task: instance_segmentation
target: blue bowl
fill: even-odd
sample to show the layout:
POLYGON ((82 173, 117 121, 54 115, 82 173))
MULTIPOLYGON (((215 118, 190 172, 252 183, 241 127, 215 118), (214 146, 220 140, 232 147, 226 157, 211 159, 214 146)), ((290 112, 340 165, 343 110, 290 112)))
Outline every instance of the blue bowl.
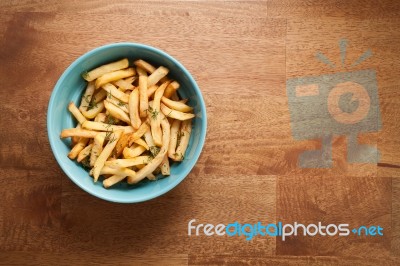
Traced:
POLYGON ((115 43, 96 48, 80 57, 67 68, 56 84, 53 91, 49 102, 47 114, 47 126, 49 141, 54 155, 58 163, 69 178, 85 191, 97 197, 108 201, 124 203, 132 203, 146 201, 162 195, 175 187, 187 176, 198 160, 205 141, 207 121, 205 104, 199 88, 192 76, 184 66, 171 56, 164 52, 155 48, 141 44, 131 43, 115 43), (131 61, 142 58, 155 66, 166 66, 170 71, 168 76, 180 83, 179 93, 181 97, 190 99, 188 104, 193 107, 196 115, 192 125, 193 129, 188 148, 185 155, 185 159, 180 163, 171 163, 171 176, 154 181, 143 181, 135 185, 129 185, 125 182, 106 189, 102 186, 102 182, 93 183, 93 178, 89 176, 88 171, 75 161, 69 159, 67 155, 70 150, 70 139, 60 139, 60 134, 63 129, 75 127, 76 123, 73 119, 67 108, 69 102, 73 101, 78 105, 86 85, 81 76, 82 73, 106 63, 116 61, 126 57, 131 61))

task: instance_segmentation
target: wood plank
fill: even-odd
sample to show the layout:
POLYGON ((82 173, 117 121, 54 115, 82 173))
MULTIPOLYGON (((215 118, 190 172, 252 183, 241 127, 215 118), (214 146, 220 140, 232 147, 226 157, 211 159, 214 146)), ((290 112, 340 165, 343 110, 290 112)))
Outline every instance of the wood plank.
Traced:
POLYGON ((296 177, 279 177, 277 185, 277 219, 285 223, 292 223, 296 222, 306 224, 321 222, 325 225, 332 223, 336 224, 347 223, 352 229, 363 225, 367 226, 378 225, 384 228, 383 236, 359 236, 351 234, 346 237, 334 236, 330 237, 316 236, 312 237, 300 235, 294 238, 289 238, 284 241, 277 239, 277 255, 340 256, 351 256, 355 255, 365 257, 384 257, 390 255, 391 223, 391 188, 391 178, 337 176, 333 178, 329 177, 318 177, 298 176, 296 177), (296 193, 292 192, 295 186, 296 193))
POLYGON ((331 265, 371 265, 371 266, 380 264, 389 265, 395 265, 400 262, 398 258, 372 258, 350 257, 310 256, 266 256, 262 257, 238 256, 230 256, 222 255, 204 256, 195 254, 190 256, 189 257, 189 264, 192 265, 260 265, 294 265, 298 266, 313 265, 322 265, 326 266, 331 265))
POLYGON ((60 204, 61 194, 60 171, 50 169, 47 171, 31 169, 21 169, 19 170, 15 169, 2 169, 2 174, 6 175, 1 181, 0 192, 2 196, 2 203, 0 207, 0 253, 7 251, 58 251, 59 245, 61 214, 60 204))
POLYGON ((10 252, 0 253, 0 259, 3 264, 8 265, 89 265, 108 265, 112 264, 125 265, 188 265, 188 256, 184 254, 163 254, 140 256, 127 253, 123 253, 116 251, 111 254, 104 254, 93 252, 91 253, 83 251, 76 253, 56 253, 34 252, 17 252, 14 251, 10 252))
POLYGON ((367 19, 386 18, 390 17, 395 18, 399 16, 400 12, 400 7, 399 2, 387 0, 379 1, 369 0, 365 1, 361 0, 346 1, 330 0, 325 1, 311 0, 306 1, 290 0, 268 0, 268 16, 273 17, 282 17, 290 19, 303 18, 321 18, 332 17, 346 19, 367 19))
POLYGON ((392 229, 391 250, 392 256, 395 256, 400 257, 400 178, 392 178, 392 229))
POLYGON ((196 253, 209 254, 216 252, 227 254, 272 254, 275 250, 275 238, 259 238, 254 241, 248 242, 241 238, 224 236, 218 237, 194 236, 188 237, 188 222, 193 219, 197 219, 197 223, 228 223, 236 221, 253 222, 265 218, 272 221, 275 219, 275 177, 263 176, 233 175, 229 177, 217 175, 200 175, 193 171, 179 186, 162 197, 146 202, 138 204, 115 204, 103 201, 93 197, 78 188, 66 178, 63 179, 63 190, 61 203, 62 229, 60 250, 68 252, 90 251, 105 252, 111 249, 131 254, 154 254, 154 248, 160 254, 181 254, 196 253), (241 251, 236 248, 241 243, 245 243, 247 248, 241 251))
POLYGON ((204 1, 147 1, 118 1, 96 0, 77 4, 69 1, 41 0, 33 2, 28 0, 16 1, 5 0, 0 2, 0 9, 4 12, 53 12, 58 13, 113 14, 123 14, 157 16, 166 16, 171 17, 180 16, 184 17, 201 15, 216 16, 227 15, 237 17, 266 17, 267 11, 267 1, 212 1, 208 0, 204 1))

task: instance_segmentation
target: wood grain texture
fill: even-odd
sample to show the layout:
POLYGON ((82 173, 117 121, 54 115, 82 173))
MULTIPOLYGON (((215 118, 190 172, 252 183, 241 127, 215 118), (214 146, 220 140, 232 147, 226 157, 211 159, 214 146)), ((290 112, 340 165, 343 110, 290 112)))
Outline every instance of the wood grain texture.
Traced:
POLYGON ((248 256, 226 256, 222 255, 210 256, 193 255, 189 257, 190 265, 266 265, 276 265, 281 266, 292 265, 301 266, 309 265, 316 266, 345 265, 349 266, 354 265, 366 265, 370 266, 375 265, 394 265, 398 264, 400 260, 397 258, 373 258, 366 260, 360 257, 346 257, 316 256, 266 256, 262 257, 248 256))
POLYGON ((385 229, 383 237, 368 237, 351 235, 347 237, 325 237, 321 236, 309 237, 300 236, 289 238, 285 241, 277 240, 277 254, 284 255, 344 256, 348 257, 355 255, 365 257, 386 257, 390 255, 391 221, 391 178, 363 177, 345 177, 339 176, 335 178, 325 177, 297 177, 279 177, 277 184, 277 219, 285 223, 292 223, 296 222, 308 225, 308 224, 320 222, 324 225, 348 223, 350 230, 361 225, 369 226, 379 225, 385 229), (299 193, 289 193, 294 186, 299 193))
POLYGON ((400 113, 400 47, 400 1, 287 0, 249 1, 54 1, 54 0, 0 1, 0 190, 3 199, 0 205, 0 265, 85 265, 89 264, 124 265, 398 265, 400 256, 400 124, 398 120, 400 113), (139 42, 158 47, 178 59, 193 75, 200 87, 207 106, 208 122, 207 139, 200 159, 188 177, 175 189, 163 196, 148 202, 132 205, 113 204, 92 197, 73 184, 58 166, 50 150, 46 130, 46 110, 52 89, 62 72, 80 55, 100 45, 120 41, 139 42), (374 68, 377 73, 379 98, 383 127, 379 132, 363 133, 358 137, 361 143, 377 145, 382 156, 379 164, 349 164, 346 159, 347 139, 343 136, 333 137, 333 167, 329 169, 300 169, 297 162, 301 151, 320 148, 320 139, 295 141, 291 132, 286 83, 287 78, 324 74, 374 68), (239 237, 187 236, 187 222, 195 218, 197 223, 264 222, 342 223, 376 225, 384 227, 385 236, 372 238, 351 236, 347 238, 297 237, 284 241, 271 237, 255 237, 251 242, 239 237), (315 53, 319 50, 340 66, 338 42, 342 38, 349 39, 346 64, 354 62, 365 50, 371 49, 373 56, 354 68, 331 69, 315 59, 315 53))
POLYGON ((196 219, 195 224, 206 223, 220 224, 234 222, 238 219, 250 222, 256 222, 259 217, 264 217, 271 221, 275 221, 275 178, 266 176, 238 176, 200 175, 193 171, 182 184, 166 195, 149 202, 131 205, 117 205, 99 200, 77 189, 73 183, 68 180, 63 181, 62 206, 62 220, 61 251, 74 251, 79 252, 82 248, 86 251, 101 251, 106 252, 111 249, 131 254, 153 254, 156 247, 158 254, 212 254, 216 252, 222 254, 255 254, 270 255, 275 252, 275 238, 261 238, 245 244, 248 248, 241 251, 236 248, 245 240, 238 238, 227 239, 227 236, 217 237, 195 236, 189 237, 187 231, 187 225, 190 220, 196 219), (229 189, 229 194, 221 194, 225 189, 229 189), (255 187, 264 188, 255 192, 255 187), (83 207, 78 203, 87 202, 83 207), (233 209, 224 209, 225 205, 233 209))
POLYGON ((391 240, 392 255, 399 257, 400 257, 400 178, 393 178, 392 181, 392 242, 391 240))

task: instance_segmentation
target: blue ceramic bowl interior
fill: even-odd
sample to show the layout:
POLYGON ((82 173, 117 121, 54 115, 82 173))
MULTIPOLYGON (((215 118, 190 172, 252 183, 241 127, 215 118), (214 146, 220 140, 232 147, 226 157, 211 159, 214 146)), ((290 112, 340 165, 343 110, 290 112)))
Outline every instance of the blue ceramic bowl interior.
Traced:
POLYGON ((114 43, 97 48, 80 57, 67 68, 56 84, 53 91, 49 102, 47 116, 47 126, 49 141, 54 155, 58 163, 69 178, 82 189, 97 197, 108 201, 126 203, 142 202, 160 196, 177 186, 189 173, 194 166, 199 157, 205 141, 207 122, 205 104, 199 88, 187 69, 175 59, 161 50, 145 45, 133 43, 114 43), (94 183, 87 170, 74 160, 70 160, 67 155, 70 150, 70 139, 60 139, 60 134, 63 129, 75 127, 77 123, 67 109, 68 103, 72 101, 79 105, 81 97, 86 86, 81 74, 98 66, 121 59, 126 57, 132 62, 137 59, 143 59, 156 66, 165 66, 170 70, 169 77, 176 80, 180 83, 179 96, 190 99, 188 104, 194 108, 195 117, 192 124, 192 133, 184 161, 180 163, 171 163, 171 176, 152 181, 145 180, 135 185, 128 185, 124 182, 107 189, 103 188, 102 182, 94 183))

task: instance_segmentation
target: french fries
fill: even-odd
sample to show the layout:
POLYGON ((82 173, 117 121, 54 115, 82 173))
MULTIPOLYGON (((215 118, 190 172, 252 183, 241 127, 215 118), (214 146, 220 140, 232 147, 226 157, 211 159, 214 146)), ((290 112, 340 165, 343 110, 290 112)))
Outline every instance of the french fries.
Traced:
POLYGON ((130 124, 130 119, 128 115, 123 111, 114 105, 109 102, 110 101, 105 100, 104 103, 106 109, 112 116, 125 122, 129 124, 130 124))
POLYGON ((86 120, 86 119, 75 105, 73 102, 70 102, 69 107, 68 105, 68 110, 70 111, 80 124, 83 124, 86 120))
POLYGON ((90 144, 84 148, 78 155, 77 161, 80 162, 84 159, 89 155, 90 155, 93 144, 90 144))
POLYGON ((148 78, 148 84, 147 84, 149 87, 154 85, 158 82, 164 77, 168 74, 169 70, 166 68, 162 66, 161 66, 153 72, 148 78))
POLYGON ((105 165, 111 167, 130 167, 142 164, 147 164, 149 161, 149 157, 147 156, 137 156, 137 157, 130 159, 118 159, 106 162, 105 165))
POLYGON ((67 156, 72 160, 77 160, 86 168, 90 169, 89 174, 95 182, 100 180, 105 188, 109 188, 125 179, 128 184, 135 184, 146 178, 150 180, 156 180, 159 175, 167 176, 171 174, 170 161, 182 161, 188 146, 191 134, 191 119, 195 117, 192 107, 187 104, 187 99, 181 100, 178 95, 179 83, 168 78, 169 69, 162 66, 156 67, 145 61, 139 59, 134 62, 135 68, 129 67, 129 59, 123 59, 99 67, 83 74, 83 78, 88 82, 79 103, 79 108, 71 101, 67 108, 78 123, 76 127, 61 130, 60 138, 73 138, 71 149, 67 156))
POLYGON ((108 178, 103 181, 103 185, 105 188, 109 188, 110 186, 114 185, 119 182, 123 180, 126 176, 124 175, 114 175, 108 178))
POLYGON ((139 145, 134 148, 125 147, 123 150, 123 157, 127 159, 132 158, 134 158, 141 155, 142 153, 146 151, 146 148, 142 146, 139 145))
POLYGON ((89 82, 87 85, 84 95, 82 97, 79 109, 81 112, 85 110, 87 110, 87 108, 89 104, 90 103, 95 90, 95 87, 94 82, 89 82))
POLYGON ((118 81, 113 82, 113 84, 119 87, 122 91, 133 90, 134 88, 135 87, 131 84, 134 82, 135 78, 136 77, 129 77, 129 78, 117 80, 118 81))
POLYGON ((180 134, 180 130, 181 122, 180 120, 174 120, 172 124, 170 134, 171 134, 170 139, 168 150, 168 157, 172 159, 173 160, 178 161, 179 158, 178 157, 176 153, 176 149, 178 137, 178 134, 180 134))
POLYGON ((110 83, 105 83, 102 88, 107 92, 109 98, 111 98, 110 95, 116 98, 125 103, 128 103, 130 97, 123 92, 119 90, 113 85, 110 83))
POLYGON ((164 93, 164 97, 169 98, 175 93, 176 93, 177 89, 179 89, 180 86, 178 82, 176 81, 174 81, 170 83, 166 89, 164 93))
POLYGON ((165 97, 162 97, 161 102, 162 100, 163 104, 172 109, 177 110, 175 111, 186 112, 192 112, 193 110, 193 108, 189 106, 184 103, 182 103, 178 101, 174 101, 169 99, 165 97))
POLYGON ((96 136, 94 139, 93 145, 91 150, 90 163, 89 161, 91 167, 93 167, 103 148, 103 145, 107 134, 106 132, 102 132, 102 133, 96 135, 96 136))
POLYGON ((134 129, 138 129, 139 128, 141 124, 141 120, 139 114, 139 91, 140 90, 137 89, 133 90, 129 97, 129 110, 130 120, 131 124, 134 129))
POLYGON ((167 151, 169 143, 170 133, 170 127, 169 123, 167 119, 161 119, 161 124, 163 132, 163 144, 158 153, 151 162, 137 172, 135 177, 128 177, 127 181, 128 181, 129 184, 134 184, 140 181, 148 175, 152 173, 162 162, 167 151))
POLYGON ((161 104, 161 108, 162 114, 163 112, 165 116, 173 118, 179 120, 186 120, 191 119, 195 117, 195 115, 190 113, 184 113, 179 111, 173 110, 169 108, 163 104, 161 104))
POLYGON ((114 133, 112 133, 109 137, 108 143, 107 144, 100 154, 96 161, 94 165, 93 170, 94 181, 97 182, 98 178, 99 178, 100 172, 108 158, 111 154, 115 146, 123 131, 119 130, 114 133))
POLYGON ((133 132, 133 128, 129 126, 124 126, 112 125, 102 122, 85 121, 82 125, 83 128, 92 130, 101 131, 111 131, 122 130, 126 133, 128 133, 133 132))
POLYGON ((129 66, 129 62, 126 58, 115 62, 104 65, 94 69, 86 73, 82 74, 82 77, 87 81, 92 81, 108 73, 126 68, 129 66))
POLYGON ((63 138, 72 137, 77 136, 75 137, 93 138, 97 135, 98 132, 89 130, 81 129, 77 128, 74 128, 70 129, 66 129, 62 130, 60 137, 63 138))
POLYGON ((148 83, 148 79, 147 75, 145 71, 139 68, 138 67, 139 81, 139 109, 140 117, 146 117, 148 108, 148 100, 147 91, 148 83))
POLYGON ((165 82, 157 89, 154 96, 154 100, 151 108, 149 107, 150 112, 151 130, 152 136, 156 145, 158 146, 162 146, 162 138, 161 134, 162 134, 160 126, 161 121, 160 108, 160 104, 162 96, 164 93, 165 89, 168 85, 168 82, 165 82))
POLYGON ((189 141, 191 133, 191 120, 186 120, 182 122, 181 127, 179 139, 180 137, 180 139, 178 147, 176 148, 175 157, 178 161, 182 161, 184 159, 184 155, 188 146, 189 141))
POLYGON ((80 139, 77 144, 73 147, 68 155, 69 158, 71 159, 75 159, 78 155, 86 146, 89 140, 88 138, 80 138, 80 139))
POLYGON ((128 69, 119 70, 105 74, 101 76, 96 80, 95 84, 95 88, 97 89, 101 87, 105 84, 115 81, 135 75, 136 72, 135 72, 134 68, 126 68, 128 69))

